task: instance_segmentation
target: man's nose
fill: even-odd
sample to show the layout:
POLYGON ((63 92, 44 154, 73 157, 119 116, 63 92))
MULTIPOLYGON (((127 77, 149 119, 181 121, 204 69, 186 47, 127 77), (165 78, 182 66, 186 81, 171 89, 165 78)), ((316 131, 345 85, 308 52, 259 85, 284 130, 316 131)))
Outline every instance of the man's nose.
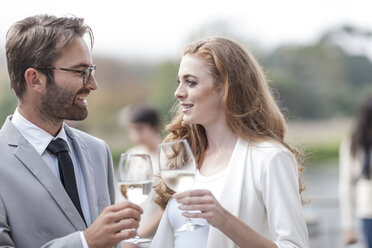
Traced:
POLYGON ((96 90, 98 88, 98 84, 94 76, 92 75, 90 75, 90 77, 86 86, 91 90, 96 90))

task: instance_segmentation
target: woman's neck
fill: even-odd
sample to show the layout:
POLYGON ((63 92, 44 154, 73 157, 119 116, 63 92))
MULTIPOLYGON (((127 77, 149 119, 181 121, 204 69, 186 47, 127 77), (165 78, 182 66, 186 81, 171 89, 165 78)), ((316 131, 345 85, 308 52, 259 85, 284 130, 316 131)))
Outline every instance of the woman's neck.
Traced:
POLYGON ((221 122, 219 123, 212 124, 203 128, 205 128, 205 129, 208 142, 208 146, 207 149, 209 152, 218 151, 222 149, 233 149, 235 146, 238 137, 232 130, 228 125, 227 122, 221 122))
POLYGON ((238 137, 231 129, 226 122, 222 123, 221 122, 205 127, 208 143, 208 145, 203 157, 201 165, 199 168, 200 172, 203 176, 208 176, 213 175, 221 171, 227 167, 231 158, 234 149, 237 141, 238 137))

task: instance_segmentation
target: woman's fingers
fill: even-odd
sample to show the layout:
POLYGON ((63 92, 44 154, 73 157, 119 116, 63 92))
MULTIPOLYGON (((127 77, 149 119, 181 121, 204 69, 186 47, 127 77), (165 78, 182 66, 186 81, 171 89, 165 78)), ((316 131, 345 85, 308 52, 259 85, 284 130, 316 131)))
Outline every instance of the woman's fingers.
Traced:
POLYGON ((201 204, 212 204, 216 201, 215 200, 213 196, 214 195, 206 195, 202 196, 196 196, 192 197, 188 196, 181 198, 176 199, 178 203, 185 204, 183 205, 201 204))
POLYGON ((211 194, 212 193, 208 190, 203 189, 200 189, 196 190, 190 190, 178 193, 173 194, 173 198, 178 199, 186 197, 191 197, 202 196, 207 194, 211 194))
POLYGON ((177 193, 172 196, 177 200, 177 202, 185 205, 198 204, 211 204, 215 202, 215 199, 212 193, 208 190, 189 190, 191 191, 186 191, 181 193, 177 193))

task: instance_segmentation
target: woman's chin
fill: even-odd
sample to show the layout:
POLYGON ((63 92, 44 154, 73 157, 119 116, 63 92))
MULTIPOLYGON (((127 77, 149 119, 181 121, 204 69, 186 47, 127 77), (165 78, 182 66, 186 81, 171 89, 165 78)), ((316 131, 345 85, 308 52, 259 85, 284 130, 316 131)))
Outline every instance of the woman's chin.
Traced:
POLYGON ((186 125, 186 124, 188 125, 195 124, 191 122, 193 121, 189 120, 191 119, 184 116, 183 119, 182 123, 186 125))

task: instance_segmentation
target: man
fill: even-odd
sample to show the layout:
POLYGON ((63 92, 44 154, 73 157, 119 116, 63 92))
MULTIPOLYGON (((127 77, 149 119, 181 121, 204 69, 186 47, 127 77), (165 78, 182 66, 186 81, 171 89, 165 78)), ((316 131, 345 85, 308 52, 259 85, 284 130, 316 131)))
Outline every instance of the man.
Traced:
POLYGON ((97 90, 97 83, 94 77, 95 66, 92 61, 91 52, 83 38, 88 33, 93 47, 93 35, 91 29, 83 23, 83 19, 74 17, 57 18, 53 16, 40 15, 27 18, 16 23, 9 29, 6 41, 6 53, 11 85, 18 99, 18 106, 13 115, 8 117, 0 132, 0 247, 112 247, 122 240, 134 237, 142 211, 139 206, 127 202, 108 206, 114 203, 114 193, 112 159, 106 143, 85 133, 69 127, 62 121, 66 120, 82 120, 87 117, 86 98, 92 90, 97 90))

